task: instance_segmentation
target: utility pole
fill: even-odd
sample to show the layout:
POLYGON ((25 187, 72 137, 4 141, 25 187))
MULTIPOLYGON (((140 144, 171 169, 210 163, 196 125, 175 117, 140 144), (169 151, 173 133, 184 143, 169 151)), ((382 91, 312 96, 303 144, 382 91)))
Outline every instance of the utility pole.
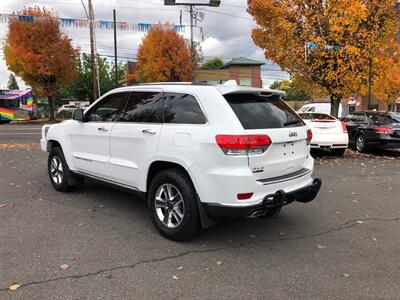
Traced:
MULTIPOLYGON (((176 0, 164 0, 164 5, 180 5, 189 6, 190 14, 190 48, 192 64, 192 82, 195 78, 194 73, 196 67, 195 62, 196 58, 195 57, 195 50, 193 33, 194 23, 194 17, 195 19, 197 14, 194 10, 194 6, 200 6, 219 7, 221 2, 221 0, 211 0, 207 3, 199 3, 195 1, 191 0, 189 0, 185 2, 176 3, 176 0)), ((180 23, 182 22, 180 17, 180 23)))
POLYGON ((190 4, 190 41, 191 49, 190 47, 191 52, 192 70, 192 80, 193 82, 195 78, 194 74, 195 70, 195 51, 194 47, 193 28, 193 4, 190 4))
POLYGON ((116 15, 116 11, 117 10, 113 9, 113 14, 114 32, 114 47, 115 71, 114 87, 117 88, 118 86, 118 70, 117 53, 117 33, 116 15))
POLYGON ((94 16, 93 12, 92 1, 88 0, 89 20, 90 39, 91 57, 91 69, 92 81, 93 97, 93 101, 94 101, 98 98, 97 94, 97 90, 96 69, 96 62, 94 46, 94 30, 93 26, 94 16))
POLYGON ((368 90, 368 108, 366 109, 370 110, 371 106, 372 90, 372 59, 370 56, 369 61, 369 73, 368 90))

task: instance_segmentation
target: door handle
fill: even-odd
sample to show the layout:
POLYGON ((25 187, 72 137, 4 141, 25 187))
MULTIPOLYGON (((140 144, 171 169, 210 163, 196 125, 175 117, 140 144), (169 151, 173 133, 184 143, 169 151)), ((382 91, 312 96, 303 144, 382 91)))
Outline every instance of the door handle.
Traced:
POLYGON ((141 131, 143 132, 141 133, 148 134, 152 134, 150 135, 156 134, 156 131, 149 129, 145 129, 141 131))
POLYGON ((104 132, 108 132, 108 129, 104 127, 100 127, 99 126, 98 131, 104 132))

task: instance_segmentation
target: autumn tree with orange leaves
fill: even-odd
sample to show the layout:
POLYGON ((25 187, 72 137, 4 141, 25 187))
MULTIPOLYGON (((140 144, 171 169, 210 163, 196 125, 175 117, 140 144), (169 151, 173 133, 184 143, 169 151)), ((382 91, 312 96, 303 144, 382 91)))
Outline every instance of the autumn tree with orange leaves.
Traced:
POLYGON ((8 29, 4 50, 4 54, 7 66, 13 72, 31 86, 34 93, 40 97, 47 97, 50 111, 49 119, 54 121, 54 112, 53 97, 60 87, 73 81, 77 75, 75 62, 78 54, 78 50, 74 49, 68 37, 61 31, 59 21, 52 11, 36 7, 29 7, 15 13, 15 14, 35 17, 34 21, 20 21, 17 16, 9 18, 8 29))
POLYGON ((397 40, 394 40, 388 48, 383 50, 382 52, 377 55, 373 62, 374 77, 373 82, 373 91, 376 96, 381 100, 385 102, 390 105, 394 106, 397 100, 400 96, 400 48, 397 40))
POLYGON ((255 43, 260 47, 264 49, 266 58, 280 65, 281 69, 289 73, 295 81, 305 82, 304 86, 317 86, 329 93, 332 104, 331 114, 337 116, 340 102, 343 97, 362 90, 368 82, 369 59, 375 58, 381 50, 389 45, 397 31, 396 0, 328 0, 324 1, 316 0, 248 0, 248 11, 254 18, 258 26, 253 31, 252 36, 255 43))
POLYGON ((171 81, 175 82, 186 81, 191 81, 192 75, 192 64, 190 52, 190 46, 184 38, 176 32, 166 26, 157 26, 151 29, 143 39, 138 51, 137 62, 137 68, 135 74, 135 79, 139 82, 166 82, 171 81))

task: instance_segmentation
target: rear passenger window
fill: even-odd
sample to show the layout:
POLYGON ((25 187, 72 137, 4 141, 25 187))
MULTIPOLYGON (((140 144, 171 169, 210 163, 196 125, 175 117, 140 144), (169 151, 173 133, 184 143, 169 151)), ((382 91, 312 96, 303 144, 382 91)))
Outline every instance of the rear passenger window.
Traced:
POLYGON ((206 124, 206 119, 195 97, 191 95, 187 94, 173 93, 164 93, 164 123, 185 124, 206 124))
POLYGON ((267 95, 267 96, 249 93, 236 93, 234 94, 226 94, 224 96, 241 123, 244 129, 259 129, 278 128, 291 127, 304 126, 305 124, 301 118, 283 101, 281 100, 279 95, 267 95))
POLYGON ((119 121, 124 122, 137 122, 156 123, 160 123, 161 116, 161 103, 162 99, 161 97, 161 93, 157 92, 132 92, 131 94, 122 119, 119 121))

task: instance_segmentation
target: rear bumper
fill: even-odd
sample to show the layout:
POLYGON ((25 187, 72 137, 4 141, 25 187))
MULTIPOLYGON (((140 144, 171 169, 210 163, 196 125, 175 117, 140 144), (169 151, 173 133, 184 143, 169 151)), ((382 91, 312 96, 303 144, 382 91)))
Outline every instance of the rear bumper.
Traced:
POLYGON ((347 133, 342 133, 344 134, 315 134, 312 139, 310 144, 311 148, 322 149, 341 149, 346 148, 348 147, 349 139, 347 133))
POLYGON ((400 139, 396 139, 398 138, 394 139, 384 139, 380 140, 380 146, 384 148, 400 148, 400 139))
POLYGON ((308 203, 315 199, 319 192, 321 187, 322 181, 320 178, 316 178, 308 185, 290 192, 284 192, 283 190, 279 190, 272 194, 266 195, 261 202, 255 205, 242 207, 221 205, 209 203, 204 203, 202 204, 207 214, 212 218, 228 218, 259 217, 265 215, 267 210, 271 208, 281 207, 296 201, 303 203, 308 203))

